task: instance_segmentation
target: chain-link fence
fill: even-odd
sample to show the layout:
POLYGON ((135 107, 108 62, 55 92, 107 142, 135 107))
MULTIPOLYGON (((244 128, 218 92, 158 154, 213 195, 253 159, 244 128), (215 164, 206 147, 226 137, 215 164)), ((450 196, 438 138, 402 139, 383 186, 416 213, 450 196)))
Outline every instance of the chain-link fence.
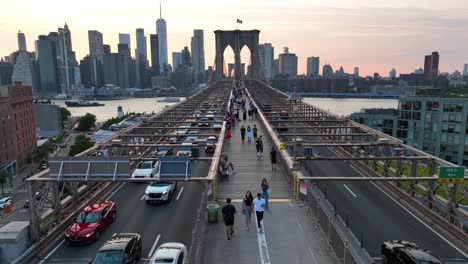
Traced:
POLYGON ((301 199, 307 203, 315 217, 317 224, 316 228, 321 228, 326 235, 327 241, 329 246, 329 250, 333 250, 341 262, 345 264, 364 263, 374 263, 374 261, 365 249, 361 247, 361 244, 349 228, 347 228, 345 223, 340 216, 336 214, 332 206, 321 192, 315 185, 312 185, 307 188, 307 194, 301 194, 301 199))

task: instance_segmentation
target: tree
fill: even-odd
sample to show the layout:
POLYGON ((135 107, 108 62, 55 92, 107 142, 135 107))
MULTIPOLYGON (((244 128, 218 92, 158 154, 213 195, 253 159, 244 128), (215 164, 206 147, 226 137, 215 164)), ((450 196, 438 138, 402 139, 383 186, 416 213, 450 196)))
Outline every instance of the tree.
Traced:
POLYGON ((89 131, 91 127, 93 127, 96 121, 96 116, 92 114, 88 113, 87 113, 79 119, 78 131, 89 131))
POLYGON ((63 122, 68 118, 72 115, 71 114, 70 111, 66 108, 65 107, 61 107, 60 109, 61 117, 62 122, 63 122))
POLYGON ((78 135, 75 139, 75 143, 71 146, 69 152, 69 156, 74 156, 92 147, 94 144, 90 139, 82 135, 78 135))
POLYGON ((54 150, 54 147, 52 143, 48 142, 34 149, 33 153, 32 154, 32 158, 33 162, 37 163, 42 162, 42 161, 47 159, 50 152, 51 154, 54 150))
POLYGON ((7 183, 8 176, 9 176, 6 170, 2 169, 0 169, 0 183, 2 190, 2 196, 4 193, 4 184, 7 183))

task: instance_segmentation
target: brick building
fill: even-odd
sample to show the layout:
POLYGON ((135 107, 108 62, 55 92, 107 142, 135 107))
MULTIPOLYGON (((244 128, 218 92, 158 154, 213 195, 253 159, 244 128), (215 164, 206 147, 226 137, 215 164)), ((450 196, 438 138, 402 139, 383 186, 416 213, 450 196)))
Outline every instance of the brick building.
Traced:
POLYGON ((14 174, 17 174, 17 163, 25 160, 36 144, 36 132, 33 105, 32 86, 23 86, 19 81, 13 85, 7 86, 0 86, 0 168, 5 168, 14 174))

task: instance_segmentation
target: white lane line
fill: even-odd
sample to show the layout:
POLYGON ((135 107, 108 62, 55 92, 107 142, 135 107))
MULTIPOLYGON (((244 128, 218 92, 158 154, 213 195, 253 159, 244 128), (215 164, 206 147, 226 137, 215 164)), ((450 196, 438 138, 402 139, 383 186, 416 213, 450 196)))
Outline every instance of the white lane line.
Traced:
POLYGON ((356 194, 345 184, 344 183, 344 187, 356 198, 357 198, 356 194))
POLYGON ((110 196, 105 199, 108 200, 118 192, 126 183, 125 181, 120 187, 117 187, 119 188, 115 190, 110 196))
POLYGON ((158 243, 160 239, 161 235, 159 233, 148 255, 148 258, 151 258, 158 243))
POLYGON ((315 263, 318 264, 317 259, 316 261, 315 255, 310 247, 308 247, 308 249, 313 258, 315 263))
POLYGON ((179 192, 178 196, 177 196, 176 200, 180 200, 179 199, 184 189, 184 187, 182 187, 179 192))
POLYGON ((259 250, 261 261, 262 264, 270 264, 270 260, 268 252, 268 248, 265 236, 265 228, 264 221, 263 219, 261 224, 263 228, 263 232, 262 233, 258 232, 260 231, 257 224, 257 217, 255 212, 255 224, 257 231, 257 235, 259 250))
POLYGON ((54 251, 56 251, 64 244, 65 240, 62 240, 50 253, 46 255, 44 259, 39 262, 39 264, 43 264, 45 261, 46 260, 56 252, 54 251))
POLYGON ((304 232, 299 222, 299 220, 297 216, 296 217, 296 222, 298 226, 301 231, 302 234, 304 234, 304 232))
MULTIPOLYGON (((377 185, 373 182, 369 182, 373 185, 384 194, 398 205, 405 211, 426 227, 444 241, 460 253, 466 258, 468 258, 468 254, 467 254, 462 250, 458 248, 458 247, 448 240, 442 235, 435 230, 414 214, 408 209, 406 208, 399 202, 377 185)), ((355 167, 351 166, 355 171, 362 175, 360 171, 358 171, 355 167)))
MULTIPOLYGON (((40 261, 39 264, 43 264, 45 260, 46 260, 52 256, 65 242, 65 240, 62 240, 52 251, 43 258, 44 259, 40 261)), ((111 194, 105 199, 108 200, 120 190, 126 183, 126 182, 120 186, 111 194)))
POLYGON ((139 199, 142 200, 145 198, 145 194, 139 199))

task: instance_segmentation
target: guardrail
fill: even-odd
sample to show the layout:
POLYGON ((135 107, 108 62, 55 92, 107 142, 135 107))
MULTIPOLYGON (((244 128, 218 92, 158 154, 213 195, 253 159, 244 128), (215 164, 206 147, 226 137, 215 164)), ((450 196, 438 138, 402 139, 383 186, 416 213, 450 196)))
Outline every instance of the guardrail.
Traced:
POLYGON ((195 221, 195 226, 192 231, 192 239, 188 254, 188 260, 187 264, 202 264, 201 259, 202 250, 204 246, 205 236, 206 222, 206 218, 207 212, 206 208, 208 201, 208 197, 206 194, 207 189, 207 185, 205 184, 204 190, 200 204, 197 210, 197 215, 195 221))

